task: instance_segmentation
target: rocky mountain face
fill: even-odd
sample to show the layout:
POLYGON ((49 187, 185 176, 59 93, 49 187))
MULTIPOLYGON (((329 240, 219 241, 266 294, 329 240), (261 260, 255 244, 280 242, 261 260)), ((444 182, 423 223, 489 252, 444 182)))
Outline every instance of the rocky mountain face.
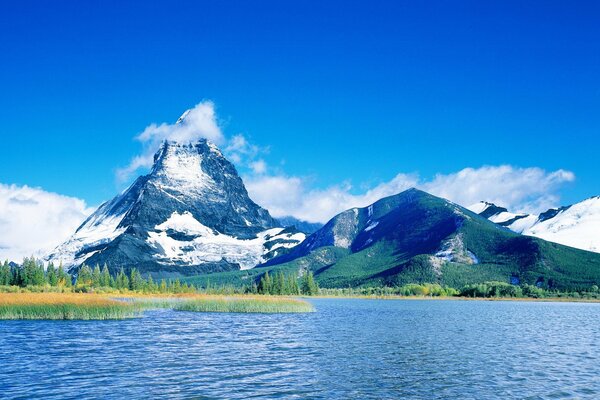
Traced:
POLYGON ((107 263, 113 272, 122 267, 126 269, 134 267, 157 276, 191 275, 197 273, 251 268, 303 241, 305 234, 291 229, 284 230, 276 219, 250 199, 244 185, 235 168, 214 144, 205 139, 194 143, 164 142, 154 157, 154 164, 150 174, 140 177, 123 193, 102 205, 82 224, 68 241, 55 249, 48 259, 56 263, 61 262, 75 271, 83 263, 90 265, 107 263))
POLYGON ((546 240, 581 249, 600 253, 600 196, 596 196, 575 204, 554 209, 550 209, 538 215, 511 213, 506 209, 487 202, 481 202, 468 207, 474 212, 504 227, 521 234, 538 237, 546 240))
POLYGON ((382 199, 367 207, 350 209, 336 216, 287 254, 269 260, 262 267, 294 270, 307 268, 313 271, 321 285, 328 287, 342 287, 366 285, 398 285, 423 282, 437 282, 454 287, 484 281, 523 282, 551 287, 582 287, 600 282, 600 255, 571 248, 532 237, 522 236, 456 204, 415 189, 411 189, 396 195, 382 199))

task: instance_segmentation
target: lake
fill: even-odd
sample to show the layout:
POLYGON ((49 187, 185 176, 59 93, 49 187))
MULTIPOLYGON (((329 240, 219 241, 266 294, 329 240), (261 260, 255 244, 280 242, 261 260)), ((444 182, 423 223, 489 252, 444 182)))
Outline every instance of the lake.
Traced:
POLYGON ((142 398, 242 399, 249 398, 350 399, 379 399, 418 398, 428 399, 559 398, 600 398, 600 304, 494 301, 313 299, 316 313, 279 315, 189 313, 161 310, 145 312, 144 318, 118 321, 0 321, 0 398, 101 398, 105 399, 142 398))

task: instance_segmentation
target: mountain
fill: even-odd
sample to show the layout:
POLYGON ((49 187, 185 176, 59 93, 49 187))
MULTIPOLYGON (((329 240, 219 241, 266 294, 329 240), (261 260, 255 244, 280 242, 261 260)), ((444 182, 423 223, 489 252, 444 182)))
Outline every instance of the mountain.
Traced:
POLYGON ((56 263, 61 262, 75 272, 82 263, 90 265, 107 263, 112 273, 121 268, 137 267, 142 272, 164 277, 251 268, 269 258, 283 254, 284 250, 301 242, 306 235, 292 229, 283 229, 278 221, 251 200, 235 168, 214 144, 205 139, 194 143, 164 142, 154 157, 154 164, 150 174, 140 177, 123 193, 102 205, 81 225, 69 240, 55 249, 47 259, 56 263))
POLYGON ((292 227, 303 233, 307 234, 311 234, 323 227, 323 223, 313 223, 302 220, 296 218, 291 216, 284 217, 278 218, 280 224, 285 227, 292 227))
POLYGON ((538 215, 522 214, 515 214, 508 212, 506 208, 499 207, 491 203, 481 202, 469 207, 470 210, 500 225, 522 234, 541 238, 546 240, 581 249, 600 253, 600 196, 596 196, 575 204, 554 209, 550 209, 538 215))
POLYGON ((271 259, 264 264, 263 268, 290 270, 311 269, 323 287, 342 287, 366 285, 398 285, 423 282, 437 282, 456 288, 465 284, 486 281, 524 282, 554 288, 588 287, 600 283, 600 255, 571 248, 532 237, 520 235, 498 225, 458 205, 415 189, 382 199, 367 207, 350 209, 336 216, 287 254, 271 259))

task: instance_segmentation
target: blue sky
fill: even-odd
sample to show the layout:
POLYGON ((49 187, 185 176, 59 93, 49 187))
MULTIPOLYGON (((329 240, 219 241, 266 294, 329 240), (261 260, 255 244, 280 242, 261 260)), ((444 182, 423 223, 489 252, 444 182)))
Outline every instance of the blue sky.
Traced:
POLYGON ((548 186, 555 202, 570 203, 600 193, 597 155, 600 148, 600 3, 594 2, 434 1, 430 2, 386 1, 353 2, 207 1, 82 2, 18 1, 0 5, 0 130, 3 159, 0 165, 0 184, 26 185, 85 200, 89 206, 110 198, 125 185, 116 178, 117 169, 125 167, 143 146, 133 138, 151 123, 173 122, 186 109, 208 99, 214 103, 220 127, 227 139, 239 134, 263 150, 255 158, 266 161, 269 177, 301 178, 304 189, 315 195, 335 187, 357 196, 393 179, 400 173, 418 175, 420 181, 429 182, 438 174, 450 175, 465 168, 506 165, 516 168, 538 168, 550 174, 563 168, 576 176, 548 186))

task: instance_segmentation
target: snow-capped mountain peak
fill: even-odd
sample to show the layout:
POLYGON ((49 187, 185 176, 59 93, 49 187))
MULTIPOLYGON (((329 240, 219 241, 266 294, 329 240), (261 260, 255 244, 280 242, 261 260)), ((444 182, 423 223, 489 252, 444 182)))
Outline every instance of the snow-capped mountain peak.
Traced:
POLYGON ((181 190, 194 190, 201 193, 204 189, 213 188, 217 185, 208 173, 204 172, 202 165, 204 160, 213 149, 207 140, 195 143, 181 144, 174 142, 164 142, 155 157, 155 162, 151 174, 154 181, 164 187, 177 188, 181 190))
POLYGON ((67 267, 76 267, 82 264, 106 263, 113 269, 136 267, 157 274, 187 274, 252 267, 304 239, 304 235, 285 231, 266 211, 251 200, 234 166, 223 155, 216 145, 204 138, 193 143, 164 142, 154 156, 154 164, 149 174, 138 178, 125 192, 100 206, 82 225, 68 241, 57 248, 48 258, 57 263, 62 261, 67 267))
POLYGON ((497 212, 490 212, 491 207, 483 207, 482 202, 469 207, 470 210, 501 225, 521 234, 538 237, 546 240, 589 251, 600 252, 600 196, 594 196, 573 205, 550 209, 538 215, 524 214, 513 214, 507 211, 497 212))

